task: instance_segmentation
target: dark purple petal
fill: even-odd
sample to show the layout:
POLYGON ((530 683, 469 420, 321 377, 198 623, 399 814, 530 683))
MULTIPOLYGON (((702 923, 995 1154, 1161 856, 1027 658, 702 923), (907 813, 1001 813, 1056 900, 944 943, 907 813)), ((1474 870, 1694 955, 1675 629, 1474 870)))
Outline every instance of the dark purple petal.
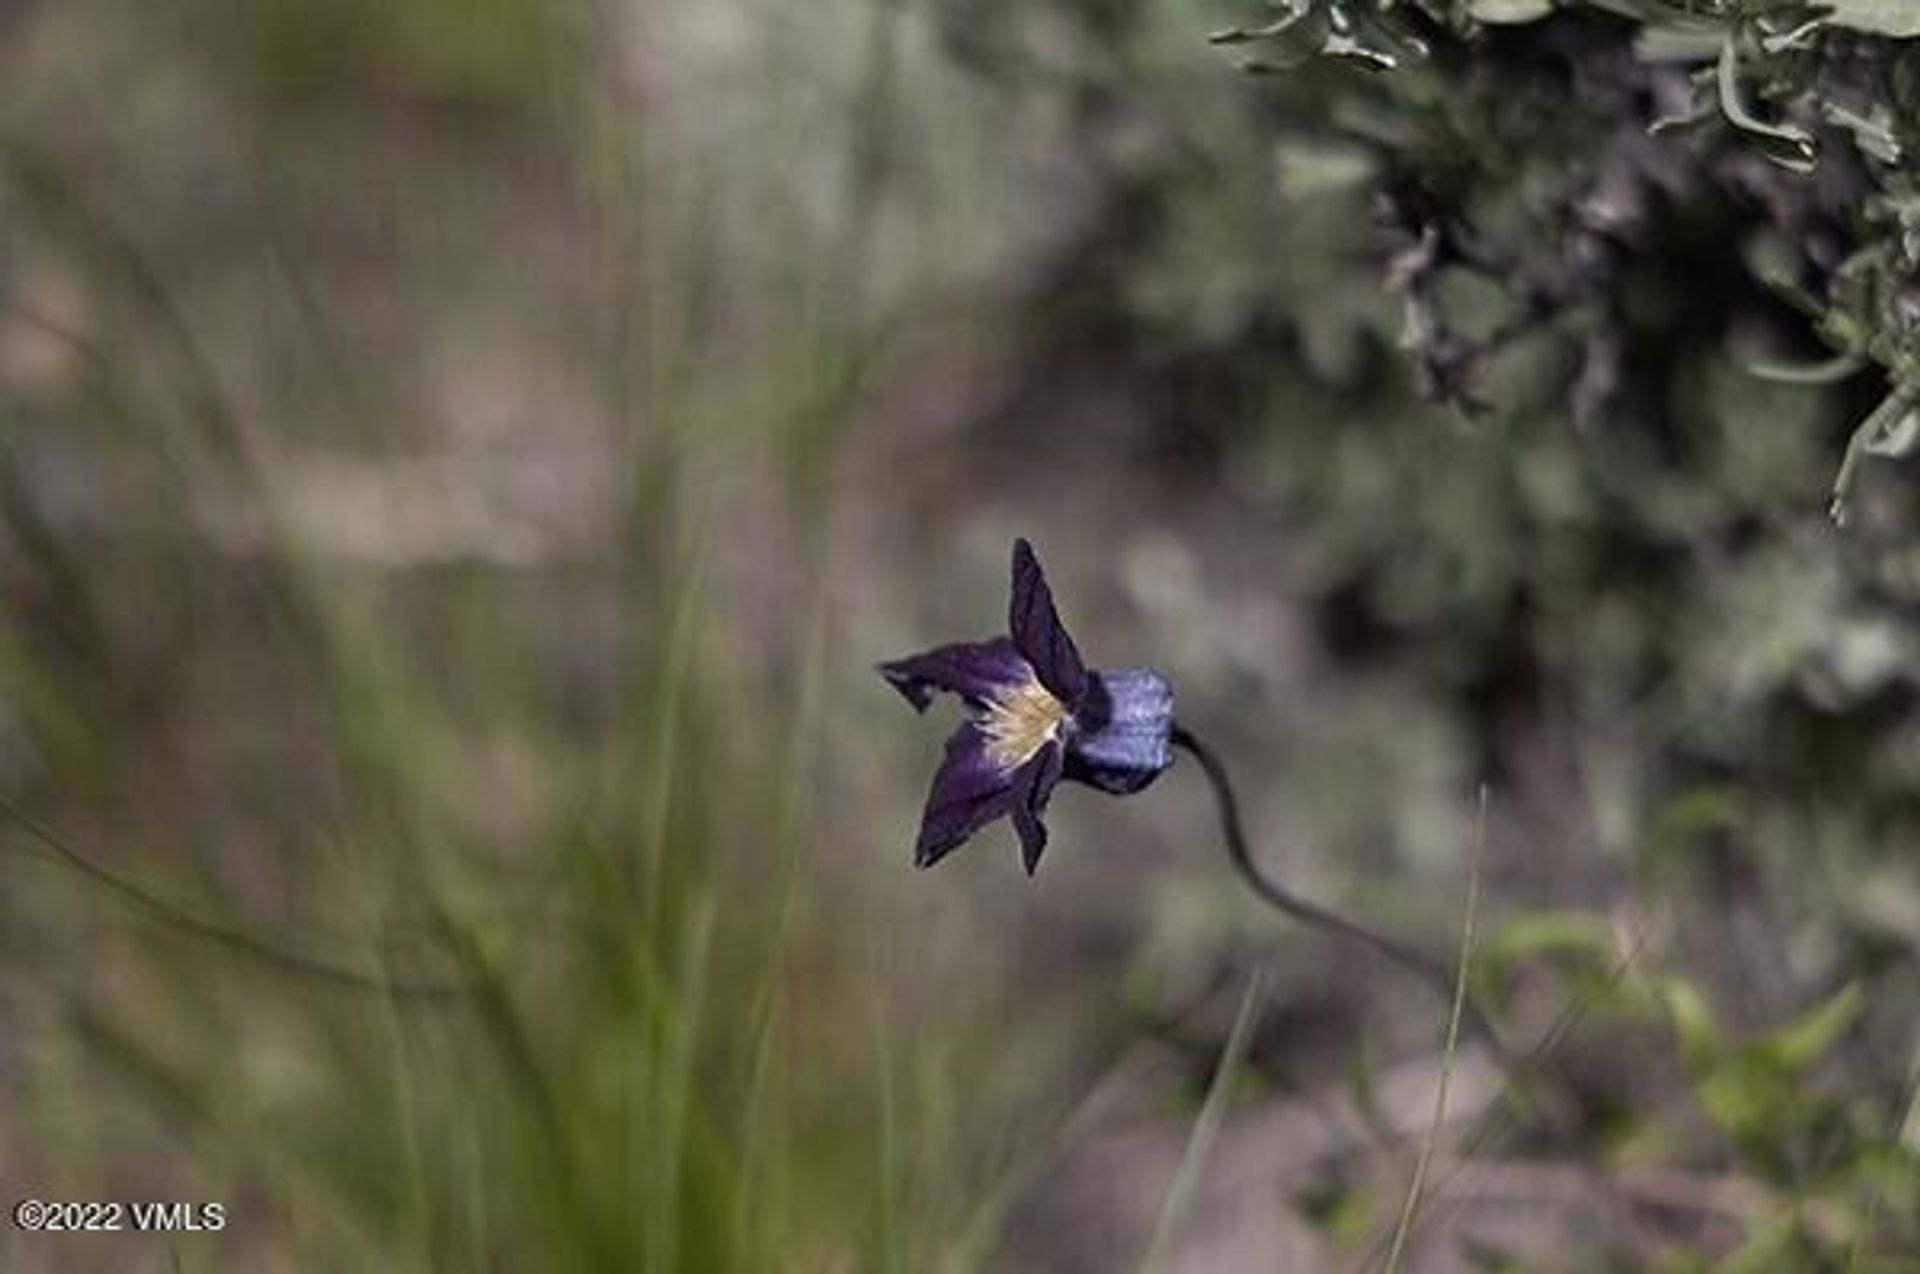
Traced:
POLYGON ((915 708, 924 711, 937 691, 949 691, 980 707, 1002 687, 1028 680, 1032 671, 1011 640, 1003 637, 981 642, 952 644, 879 665, 879 671, 915 708))
POLYGON ((1041 683, 1067 706, 1076 708, 1088 689, 1088 675, 1073 641, 1059 620, 1048 583, 1029 543, 1023 537, 1014 543, 1012 563, 1012 593, 1008 627, 1014 645, 1032 666, 1041 683))
POLYGON ((915 852, 915 866, 923 868, 932 866, 986 824, 1010 812, 1020 801, 1021 770, 1009 770, 988 756, 986 734, 970 721, 961 724, 947 741, 945 758, 934 776, 915 852))
POLYGON ((1054 787, 1061 777, 1063 768, 1063 750, 1057 742, 1048 741, 1016 773, 1017 798, 1011 809, 1012 819, 1021 843, 1023 863, 1028 874, 1034 874, 1047 843, 1048 833, 1043 820, 1046 807, 1054 787))
POLYGON ((1152 668, 1101 669, 1088 675, 1091 683, 1085 702, 1077 713, 1065 764, 1065 776, 1115 794, 1128 794, 1142 789, 1174 762, 1171 735, 1174 718, 1173 688, 1152 668))

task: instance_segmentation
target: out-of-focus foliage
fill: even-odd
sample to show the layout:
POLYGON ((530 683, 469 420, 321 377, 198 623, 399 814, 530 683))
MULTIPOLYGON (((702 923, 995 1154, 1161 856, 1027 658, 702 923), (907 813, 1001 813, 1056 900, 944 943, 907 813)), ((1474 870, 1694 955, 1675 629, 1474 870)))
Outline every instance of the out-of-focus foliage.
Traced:
POLYGON ((1865 455, 1905 456, 1920 437, 1920 367, 1913 352, 1920 323, 1920 197, 1914 156, 1920 145, 1920 65, 1900 38, 1920 35, 1920 13, 1898 2, 1807 3, 1802 0, 1593 0, 1562 7, 1522 0, 1411 1, 1355 6, 1340 0, 1292 0, 1270 24, 1222 32, 1216 42, 1255 49, 1243 67, 1268 72, 1316 54, 1405 73, 1381 77, 1387 109, 1419 103, 1440 109, 1394 115, 1412 131, 1372 133, 1400 184, 1390 211, 1410 243, 1395 261, 1391 283, 1406 297, 1403 338, 1430 397, 1473 408, 1486 363, 1506 344, 1557 326, 1579 340, 1580 356, 1567 398, 1583 422, 1605 408, 1620 376, 1621 333, 1634 317, 1619 310, 1617 258, 1661 232, 1644 218, 1650 203, 1686 182, 1746 203, 1759 215, 1742 237, 1745 271, 1802 315, 1831 356, 1804 367, 1756 359, 1755 372, 1781 380, 1822 383, 1872 369, 1889 385, 1886 397, 1856 430, 1835 483, 1834 514, 1842 517, 1858 460, 1865 455), (1440 279, 1446 271, 1475 271, 1499 283, 1513 312, 1490 332, 1450 322, 1440 279), (1520 82, 1510 51, 1553 51, 1570 80, 1558 104, 1504 96, 1520 82), (1483 200, 1511 184, 1529 160, 1560 169, 1562 181, 1529 190, 1519 222, 1488 220, 1483 200), (1702 133, 1684 151, 1640 145, 1635 129, 1654 136, 1702 133), (1751 163, 1758 154, 1781 172, 1751 163))
MULTIPOLYGON (((695 111, 648 40, 678 48, 698 6, 184 0, 167 6, 10 5, 0 88, 0 791, 62 832, 98 869, 77 871, 11 815, 0 824, 0 1181, 8 1198, 216 1200, 229 1228, 172 1243, 157 1235, 0 1235, 7 1269, 731 1270, 971 1268, 992 1239, 1016 1118, 994 1096, 1007 1048, 984 1033, 909 1024, 886 924, 848 924, 861 850, 801 872, 808 842, 892 847, 895 828, 827 835, 815 793, 843 731, 827 689, 868 673, 830 657, 817 503, 766 529, 833 462, 869 317, 852 285, 877 195, 842 197, 838 177, 897 117, 888 103, 790 66, 770 78, 757 40, 698 47, 767 98, 695 111), (778 542, 790 590, 741 627, 735 592, 714 583, 715 523, 778 542), (263 949, 355 971, 362 983, 303 976, 263 949), (809 468, 739 462, 742 451, 804 454, 809 468), (947 1051, 964 1034, 990 1046, 983 1066, 947 1051)), ((883 84, 893 44, 807 47, 883 84)))
MULTIPOLYGON (((1920 45, 1904 41, 1905 6, 1587 4, 1183 6, 1087 3, 1041 17, 989 0, 945 3, 959 46, 1053 54, 1052 97, 1079 110, 1087 162, 1109 179, 1105 219, 1033 313, 1052 341, 1040 402, 1075 374, 1071 350, 1094 348, 1128 366, 1134 421, 1119 441, 1191 464, 1218 483, 1235 509, 1285 526, 1285 577, 1305 584, 1329 665, 1347 675, 1326 715, 1351 724, 1296 738, 1286 723, 1315 691, 1261 698, 1255 658, 1229 676, 1242 729, 1288 740, 1301 777, 1278 776, 1288 809, 1370 809, 1300 823, 1360 863, 1373 845, 1416 846, 1441 814, 1416 798, 1434 771, 1515 786, 1547 782, 1542 830, 1586 845, 1580 878, 1622 907, 1664 918, 1649 976, 1685 979, 1704 1002, 1738 1005, 1742 1031, 1774 1030, 1827 988, 1851 980, 1850 1031, 1821 1065, 1846 1114, 1797 1122, 1810 1082, 1799 1067, 1701 1061, 1697 1090, 1719 1130, 1682 1136, 1633 1098, 1590 1090, 1595 1119, 1649 1154, 1721 1158, 1794 1191, 1834 1188, 1863 1209, 1894 1161, 1910 1197, 1912 1153, 1891 1150, 1905 1110, 1918 1018, 1910 972, 1920 948, 1920 648, 1920 508, 1898 464, 1850 465, 1846 526, 1827 517, 1834 474, 1863 420, 1860 450, 1903 451, 1918 299, 1911 211, 1920 45), (1233 62, 1257 68, 1228 102, 1192 87, 1204 68, 1178 50, 1212 17, 1233 62)), ((1595 991, 1609 962, 1565 928, 1513 942, 1595 991)), ((1562 843, 1536 852, 1559 865, 1516 880, 1542 906, 1580 898, 1562 843)), ((1183 943, 1201 942, 1197 911, 1180 911, 1183 943)), ((1889 1253, 1920 1241, 1910 1225, 1885 1236, 1889 1253)))

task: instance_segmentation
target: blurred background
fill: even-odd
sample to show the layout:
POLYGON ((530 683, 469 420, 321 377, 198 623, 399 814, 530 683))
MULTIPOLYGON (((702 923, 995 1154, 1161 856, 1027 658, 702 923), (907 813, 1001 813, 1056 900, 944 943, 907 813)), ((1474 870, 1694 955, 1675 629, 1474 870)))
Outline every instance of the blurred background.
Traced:
MULTIPOLYGON (((1421 1146, 1434 1152, 1403 1269, 1911 1269, 1919 1267, 1920 717, 1915 715, 1920 563, 1911 473, 1877 459, 1861 467, 1844 529, 1825 516, 1833 470, 1885 376, 1765 377, 1754 363, 1825 359, 1839 339, 1760 268, 1780 259, 1824 287, 1860 238, 1868 171, 1840 137, 1812 176, 1784 171, 1726 129, 1649 140, 1648 118, 1685 97, 1689 63, 1651 57, 1626 18, 1587 12, 1487 31, 1476 58, 1390 76, 1325 58, 1250 77, 1207 34, 1263 15, 1221 0, 826 0, 803 7, 602 0, 15 0, 0 11, 0 788, 0 1193, 14 1199, 220 1201, 217 1234, 4 1234, 7 1271, 1381 1269, 1421 1146), (1452 961, 1468 897, 1476 788, 1490 792, 1469 985, 1531 1068, 1516 1087, 1475 1037, 1444 1049, 1445 999, 1389 962, 1263 909, 1228 870, 1207 790, 1190 762, 1126 801, 1063 787, 1043 869, 1028 881, 1004 825, 926 874, 908 866, 921 802, 949 725, 912 714, 871 670, 879 659, 1001 630, 1010 540, 1033 538, 1091 664, 1156 664, 1237 776, 1261 861, 1291 887, 1452 961)), ((1833 54, 1907 68, 1912 58, 1867 34, 1833 54)))

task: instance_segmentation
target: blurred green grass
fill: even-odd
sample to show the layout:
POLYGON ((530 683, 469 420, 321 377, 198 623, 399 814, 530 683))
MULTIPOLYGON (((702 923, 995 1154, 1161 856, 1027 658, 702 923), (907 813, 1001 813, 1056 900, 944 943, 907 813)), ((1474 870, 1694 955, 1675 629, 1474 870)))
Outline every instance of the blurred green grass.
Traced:
MULTIPOLYGON (((386 995, 317 982, 138 913, 7 829, 4 1050, 9 1121, 0 1139, 0 1181, 47 1198, 192 1198, 228 1204, 226 1234, 117 1244, 7 1235, 8 1269, 972 1269, 981 1260, 1006 1149, 963 1133, 958 1077, 988 1063, 963 1039, 924 1039, 892 1018, 878 931, 824 838, 816 798, 846 722, 842 637, 823 590, 825 486, 876 333, 866 253, 891 150, 894 8, 845 5, 821 18, 867 33, 849 97, 789 67, 782 90, 812 101, 788 130, 829 127, 786 156, 753 110, 694 126, 672 120, 627 79, 672 64, 656 51, 621 62, 652 14, 504 1, 483 5, 190 4, 137 15, 98 5, 32 15, 4 129, 9 319, 46 347, 46 379, 15 378, 1 436, 10 488, 9 603, 0 623, 9 790, 111 872, 256 941, 388 981, 386 995), (527 549, 493 516, 454 522, 392 571, 354 559, 353 520, 397 514, 323 498, 304 522, 299 486, 314 456, 345 458, 368 483, 488 403, 436 401, 423 363, 450 332, 453 379, 498 392, 488 352, 534 350, 504 376, 584 380, 598 397, 558 427, 594 441, 597 509, 542 511, 527 549), (731 517, 733 458, 762 450, 791 521, 793 642, 740 632, 738 605, 716 606, 705 562, 731 517), (76 465, 91 500, 75 526, 42 499, 47 466, 76 465), (799 203, 822 178, 850 192, 823 209, 799 203)), ((535 443, 508 468, 557 464, 535 443)), ((722 63, 772 54, 757 36, 722 63)), ((400 483, 401 505, 445 494, 400 483)))

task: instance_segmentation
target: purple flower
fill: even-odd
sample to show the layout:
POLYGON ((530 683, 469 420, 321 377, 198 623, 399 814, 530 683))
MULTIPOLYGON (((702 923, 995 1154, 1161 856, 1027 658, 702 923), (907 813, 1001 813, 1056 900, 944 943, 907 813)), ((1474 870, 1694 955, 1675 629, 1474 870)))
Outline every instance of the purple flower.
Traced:
POLYGON ((1119 795, 1140 791, 1172 763, 1173 691, 1164 678, 1152 668, 1087 669, 1057 614, 1044 574, 1027 540, 1014 542, 1008 636, 944 646, 881 665, 879 671, 915 708, 924 711, 938 691, 959 696, 968 714, 947 742, 945 758, 934 776, 915 851, 915 866, 930 867, 994 819, 1010 815, 1020 839, 1026 870, 1033 873, 1048 840, 1043 816, 1054 786, 1064 777, 1119 795))

